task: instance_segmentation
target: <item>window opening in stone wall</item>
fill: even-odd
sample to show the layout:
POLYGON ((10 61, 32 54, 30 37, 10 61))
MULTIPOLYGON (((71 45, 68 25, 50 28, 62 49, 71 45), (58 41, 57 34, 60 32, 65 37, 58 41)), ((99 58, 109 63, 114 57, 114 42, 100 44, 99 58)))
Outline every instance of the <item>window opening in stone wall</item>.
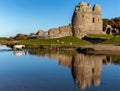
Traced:
POLYGON ((80 7, 78 7, 78 12, 80 12, 80 7))
POLYGON ((93 18, 93 23, 95 23, 95 18, 93 18))
POLYGON ((94 73, 94 68, 92 68, 92 73, 94 73))

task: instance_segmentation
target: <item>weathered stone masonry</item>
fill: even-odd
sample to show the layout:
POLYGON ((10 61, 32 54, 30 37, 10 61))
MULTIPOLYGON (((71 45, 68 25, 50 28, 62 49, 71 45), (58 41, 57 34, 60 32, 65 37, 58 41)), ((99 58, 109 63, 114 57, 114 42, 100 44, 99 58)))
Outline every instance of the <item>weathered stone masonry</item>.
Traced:
POLYGON ((84 2, 82 2, 78 4, 75 8, 75 10, 72 17, 72 21, 71 24, 70 24, 66 26, 62 26, 57 28, 53 28, 48 30, 47 35, 44 34, 40 32, 39 36, 40 34, 40 36, 44 36, 44 38, 56 38, 68 36, 75 36, 79 38, 81 38, 88 34, 101 34, 105 33, 103 31, 103 23, 101 13, 101 9, 100 5, 95 4, 93 8, 92 9, 91 5, 84 2))
POLYGON ((96 4, 96 6, 95 4, 92 10, 91 5, 84 2, 82 2, 78 4, 75 8, 75 9, 72 19, 72 27, 73 35, 79 38, 83 37, 85 34, 102 34, 103 32, 103 23, 101 15, 101 8, 100 6, 96 4))
POLYGON ((51 38, 56 38, 68 36, 72 36, 72 26, 70 25, 66 25, 68 26, 62 26, 58 28, 55 28, 49 29, 48 34, 50 39, 51 38))

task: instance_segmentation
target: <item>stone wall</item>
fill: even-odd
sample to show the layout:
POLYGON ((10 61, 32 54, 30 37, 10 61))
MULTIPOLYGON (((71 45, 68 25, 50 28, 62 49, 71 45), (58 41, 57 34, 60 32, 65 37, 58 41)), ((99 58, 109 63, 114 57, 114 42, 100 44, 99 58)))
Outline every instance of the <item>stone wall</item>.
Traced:
POLYGON ((72 26, 70 25, 66 25, 68 26, 62 26, 57 28, 53 28, 48 30, 48 36, 51 38, 56 38, 68 36, 72 36, 72 26))
POLYGON ((114 28, 110 25, 104 25, 103 30, 106 34, 117 35, 119 35, 120 33, 119 29, 115 28, 114 28))
POLYGON ((35 34, 40 38, 45 38, 47 36, 47 32, 43 30, 37 30, 39 31, 35 34))

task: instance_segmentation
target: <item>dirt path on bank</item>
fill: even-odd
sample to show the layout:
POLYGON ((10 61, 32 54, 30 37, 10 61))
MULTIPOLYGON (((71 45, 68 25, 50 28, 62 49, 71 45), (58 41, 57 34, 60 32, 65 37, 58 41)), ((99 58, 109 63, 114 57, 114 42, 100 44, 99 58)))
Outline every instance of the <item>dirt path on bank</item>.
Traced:
POLYGON ((87 45, 82 47, 85 48, 93 48, 95 51, 95 53, 100 54, 119 54, 120 56, 120 46, 118 46, 111 44, 96 44, 94 45, 87 45))

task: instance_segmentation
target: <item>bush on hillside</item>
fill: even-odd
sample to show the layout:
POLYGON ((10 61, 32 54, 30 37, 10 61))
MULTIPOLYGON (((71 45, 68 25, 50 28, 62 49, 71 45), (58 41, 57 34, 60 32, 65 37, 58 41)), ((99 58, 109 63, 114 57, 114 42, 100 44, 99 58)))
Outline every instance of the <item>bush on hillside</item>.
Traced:
POLYGON ((105 18, 107 19, 103 19, 103 24, 106 25, 110 25, 114 28, 116 28, 120 30, 120 17, 116 17, 116 18, 109 19, 105 18))
POLYGON ((20 40, 27 39, 27 35, 22 34, 18 34, 13 38, 16 40, 20 40))

